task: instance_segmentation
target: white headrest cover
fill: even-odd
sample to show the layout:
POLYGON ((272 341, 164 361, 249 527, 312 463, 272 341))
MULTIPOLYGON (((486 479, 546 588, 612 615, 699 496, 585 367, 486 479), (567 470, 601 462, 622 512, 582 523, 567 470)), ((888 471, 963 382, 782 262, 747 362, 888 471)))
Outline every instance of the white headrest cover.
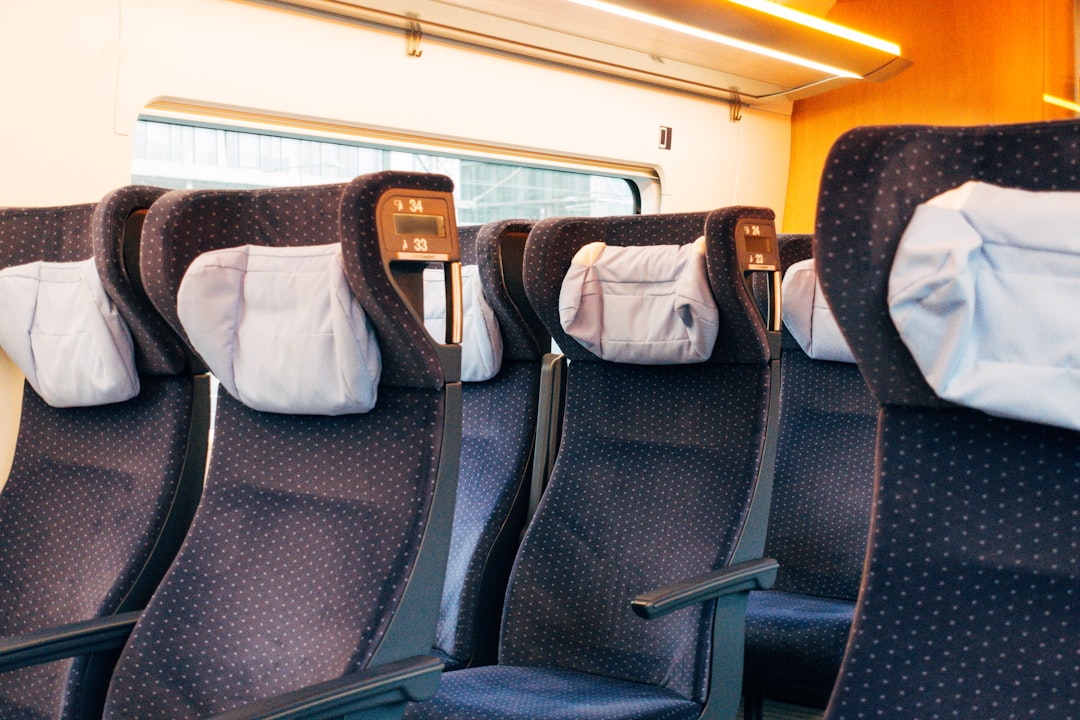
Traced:
POLYGON ((813 259, 807 259, 791 265, 785 273, 782 285, 782 311, 784 324, 807 356, 814 359, 851 363, 855 362, 849 347, 841 332, 820 288, 813 259))
POLYGON ((1080 193, 1022 191, 970 181, 919 206, 901 239, 889 280, 889 309, 899 333, 932 388, 945 399, 992 414, 1080 430, 1080 193))
POLYGON ((336 415, 367 412, 375 406, 381 359, 373 328, 348 287, 341 260, 340 244, 283 248, 244 246, 214 251, 198 256, 186 273, 178 292, 178 315, 194 347, 230 394, 246 405, 259 411, 292 414, 336 415))
MULTIPOLYGON (((467 382, 479 382, 489 380, 497 374, 501 366, 503 345, 498 323, 493 311, 483 295, 477 265, 461 266, 463 316, 462 357, 461 380, 467 382)), ((428 268, 424 272, 424 324, 431 336, 441 343, 445 340, 446 310, 444 273, 441 269, 428 268)))
POLYGON ((705 263, 705 241, 703 237, 691 244, 623 247, 596 242, 584 246, 575 254, 562 285, 559 304, 561 325, 566 332, 594 354, 606 360, 637 364, 680 364, 704 361, 710 357, 717 337, 719 314, 709 285, 705 263))
POLYGON ((44 401, 55 407, 94 406, 124 401, 137 396, 140 386, 134 358, 134 348, 128 328, 103 288, 92 258, 77 262, 37 262, 5 268, 0 274, 0 344, 44 401))

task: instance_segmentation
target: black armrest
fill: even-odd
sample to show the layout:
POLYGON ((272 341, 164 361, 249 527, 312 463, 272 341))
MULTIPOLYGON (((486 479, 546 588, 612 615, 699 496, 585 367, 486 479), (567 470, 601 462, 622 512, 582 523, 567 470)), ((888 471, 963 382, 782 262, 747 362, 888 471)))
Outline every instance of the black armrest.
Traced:
POLYGON ((325 720, 336 719, 368 708, 427 699, 436 692, 443 665, 442 661, 430 656, 416 656, 308 687, 251 703, 235 710, 214 716, 213 720, 325 720))
POLYGON ((113 650, 122 648, 140 616, 142 611, 133 611, 60 626, 18 636, 0 638, 0 672, 6 672, 20 668, 107 650, 113 650))
POLYGON ((779 563, 774 559, 763 558, 739 563, 640 595, 632 601, 632 608, 637 615, 646 619, 652 619, 703 601, 730 594, 771 588, 775 580, 779 563))

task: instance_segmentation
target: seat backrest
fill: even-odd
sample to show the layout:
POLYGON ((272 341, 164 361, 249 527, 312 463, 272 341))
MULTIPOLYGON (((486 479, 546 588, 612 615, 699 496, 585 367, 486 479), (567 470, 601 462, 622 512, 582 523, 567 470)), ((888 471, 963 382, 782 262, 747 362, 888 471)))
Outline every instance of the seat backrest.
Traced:
MULTIPOLYGON (((535 436, 541 355, 551 342, 525 299, 522 278, 523 251, 532 222, 511 220, 459 229, 462 264, 470 271, 466 279, 478 283, 488 306, 501 349, 501 362, 495 375, 479 382, 464 378, 461 462, 451 543, 434 652, 452 669, 495 662, 501 610, 509 573, 524 526, 529 494, 530 466, 535 436)), ((470 329, 472 314, 480 325, 480 309, 472 310, 466 301, 463 355, 469 356, 468 343, 477 339, 470 329)), ((465 288, 466 297, 476 288, 465 288)))
MULTIPOLYGON (((870 549, 853 632, 828 717, 900 716, 1073 718, 1077 716, 1077 637, 1080 630, 1080 554, 1080 435, 1074 430, 994 415, 945 402, 932 390, 889 314, 889 280, 901 239, 919 204, 972 180, 1028 190, 1080 191, 1080 121, 963 128, 905 126, 856 129, 838 139, 826 164, 819 202, 815 249, 823 289, 876 400, 881 404, 870 549)), ((1024 326, 995 327, 996 318, 977 319, 1004 347, 1051 321, 1053 335, 1061 337, 1061 320, 1023 308, 1024 326)), ((1042 234, 1037 226, 1025 242, 1035 249, 1063 239, 1056 233, 1042 234)), ((935 265, 948 273, 967 262, 967 251, 935 265)), ((946 353, 953 338, 937 335, 926 338, 946 353)), ((1050 392, 1076 393, 1076 384, 1064 383, 1050 392)), ((997 268, 1008 272, 1016 259, 997 268)))
POLYGON ((753 592, 747 609, 747 680, 770 697, 824 704, 830 694, 843 651, 847 628, 834 631, 823 619, 819 605, 799 605, 803 595, 851 602, 847 615, 849 625, 861 580, 871 513, 877 407, 854 361, 819 345, 828 342, 827 314, 822 311, 813 278, 811 236, 801 235, 781 237, 780 254, 784 276, 781 393, 776 465, 765 555, 781 563, 773 589, 753 592), (802 343, 816 356, 820 354, 830 359, 811 358, 802 343))
MULTIPOLYGON (((646 622, 632 614, 631 603, 635 595, 727 565, 740 552, 737 547, 746 529, 748 507, 758 475, 769 407, 769 344, 767 333, 744 282, 732 240, 740 216, 772 221, 771 210, 735 208, 711 213, 543 220, 535 225, 526 248, 526 291, 537 313, 569 360, 562 439, 552 476, 519 551, 508 590, 499 658, 501 664, 564 668, 661 686, 702 702, 707 694, 712 616, 710 603, 646 622), (602 360, 566 332, 560 322, 560 289, 576 254, 591 242, 607 243, 606 253, 624 246, 687 245, 703 235, 709 288, 718 310, 715 345, 702 362, 687 364, 635 364, 602 360)), ((763 535, 752 557, 760 554, 763 535)))
POLYGON ((387 255, 396 245, 381 233, 377 215, 394 194, 444 198, 450 216, 422 218, 441 223, 443 241, 454 243, 451 184, 444 176, 379 172, 344 185, 241 191, 174 191, 153 206, 145 225, 142 274, 152 301, 222 380, 206 489, 188 537, 170 571, 135 628, 112 677, 105 718, 204 717, 382 663, 430 652, 451 524, 460 426, 460 390, 456 357, 430 340, 420 320, 422 311, 407 294, 411 276, 395 279, 387 255), (226 326, 223 345, 236 348, 223 362, 205 339, 216 331, 219 310, 243 303, 243 319, 273 312, 266 325, 226 326), (365 404, 370 398, 356 387, 378 377, 377 398, 369 412, 315 404, 340 390, 365 404), (250 407, 286 398, 300 402, 300 411, 275 405, 275 412, 250 407), (290 312, 319 299, 325 311, 298 318, 290 312), (382 373, 370 366, 372 332, 377 340, 382 373), (364 370, 352 373, 353 347, 359 348, 364 370), (283 348, 304 357, 303 365, 291 364, 283 348))
MULTIPOLYGON (((810 358, 786 326, 782 333, 781 404, 776 465, 765 555, 781 562, 773 590, 828 598, 856 600, 862 573, 870 515, 877 417, 877 407, 855 363, 810 358)), ((780 244, 781 259, 785 273, 794 263, 811 259, 808 237, 780 244)), ((795 310, 785 293, 785 316, 795 310)))
MULTIPOLYGON (((201 490, 208 409, 205 378, 193 379, 181 343, 156 314, 143 294, 137 273, 140 230, 147 208, 164 190, 129 186, 108 194, 100 203, 65 207, 0 210, 0 262, 5 324, 23 323, 14 335, 4 334, 14 343, 21 334, 22 342, 8 350, 31 380, 25 387, 13 467, 0 498, 0 636, 9 636, 142 608, 180 545, 201 490), (127 347, 137 372, 137 393, 128 400, 101 403, 93 393, 69 393, 97 385, 106 367, 92 344, 82 341, 105 315, 117 321, 119 336, 133 339, 127 347), (36 317, 15 311, 35 307, 36 317), (71 271, 86 279, 71 284, 71 271), (57 272, 69 280, 51 283, 57 272)), ((115 658, 99 654, 0 674, 0 713, 1 717, 72 718, 100 715, 101 691, 115 658)), ((119 372, 127 391, 134 391, 127 366, 119 372)))

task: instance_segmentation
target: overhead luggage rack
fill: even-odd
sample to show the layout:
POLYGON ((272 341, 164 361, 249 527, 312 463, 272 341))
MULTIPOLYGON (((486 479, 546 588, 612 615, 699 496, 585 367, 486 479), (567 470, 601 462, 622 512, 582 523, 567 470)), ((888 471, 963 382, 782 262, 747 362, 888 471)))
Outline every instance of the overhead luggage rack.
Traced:
POLYGON ((295 6, 400 29, 406 33, 408 54, 421 57, 424 37, 436 37, 567 66, 752 105, 791 100, 815 94, 861 79, 884 81, 910 65, 897 45, 773 2, 750 0, 664 2, 660 0, 536 0, 526 3, 503 0, 272 0, 273 4, 295 6))

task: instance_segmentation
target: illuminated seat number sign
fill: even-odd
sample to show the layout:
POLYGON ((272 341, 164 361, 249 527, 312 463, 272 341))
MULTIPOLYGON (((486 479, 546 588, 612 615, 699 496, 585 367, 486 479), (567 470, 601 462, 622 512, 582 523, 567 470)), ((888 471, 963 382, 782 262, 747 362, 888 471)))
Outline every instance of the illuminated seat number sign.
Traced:
POLYGON ((779 265, 775 240, 775 228, 771 222, 759 222, 743 220, 739 222, 736 232, 742 243, 744 249, 746 266, 747 270, 765 270, 774 271, 778 269, 779 265))
POLYGON ((379 214, 380 233, 385 251, 397 260, 436 261, 449 261, 452 253, 456 256, 454 227, 449 215, 450 204, 442 194, 422 195, 394 195, 384 198, 379 214))

